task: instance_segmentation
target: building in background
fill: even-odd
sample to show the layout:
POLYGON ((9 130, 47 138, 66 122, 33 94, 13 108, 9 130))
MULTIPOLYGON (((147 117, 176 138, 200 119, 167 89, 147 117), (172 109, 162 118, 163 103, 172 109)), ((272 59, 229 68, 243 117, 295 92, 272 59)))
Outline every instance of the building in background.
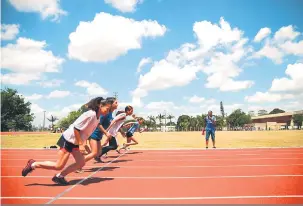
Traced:
POLYGON ((252 117, 252 126, 257 130, 278 130, 293 129, 297 129, 298 127, 294 124, 293 119, 293 115, 298 114, 303 114, 303 110, 299 110, 301 111, 289 112, 282 113, 276 114, 271 114, 259 116, 252 117))

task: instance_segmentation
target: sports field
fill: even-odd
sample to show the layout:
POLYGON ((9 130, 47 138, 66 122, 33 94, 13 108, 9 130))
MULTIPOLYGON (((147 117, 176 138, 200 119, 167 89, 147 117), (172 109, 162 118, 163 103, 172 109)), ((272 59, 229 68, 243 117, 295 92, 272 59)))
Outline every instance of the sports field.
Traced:
MULTIPOLYGON (((303 130, 299 131, 218 131, 216 134, 217 148, 241 148, 264 147, 298 147, 303 146, 303 130)), ((135 134, 140 144, 133 147, 138 149, 145 148, 199 148, 204 147, 204 136, 199 132, 146 132, 141 134, 137 133, 135 134)), ((55 145, 60 135, 59 133, 55 134, 49 133, 31 133, 27 134, 21 133, 6 134, 6 133, 1 136, 2 142, 1 148, 41 148, 55 145)), ((119 134, 119 143, 122 144, 125 140, 119 134)))

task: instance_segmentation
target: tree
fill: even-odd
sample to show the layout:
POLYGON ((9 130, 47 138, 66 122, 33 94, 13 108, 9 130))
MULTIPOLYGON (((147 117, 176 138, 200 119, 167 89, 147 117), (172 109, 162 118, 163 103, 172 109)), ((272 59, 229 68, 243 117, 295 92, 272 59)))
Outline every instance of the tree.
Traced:
POLYGON ((150 128, 154 128, 155 130, 156 126, 156 118, 153 116, 149 116, 147 117, 149 120, 149 126, 150 128))
POLYGON ((261 116, 268 114, 268 112, 266 110, 262 109, 258 111, 258 115, 261 116))
POLYGON ((274 114, 285 113, 285 111, 278 108, 276 108, 272 110, 269 114, 274 114))
POLYGON ((198 123, 198 121, 196 117, 190 117, 189 123, 190 131, 193 131, 191 130, 195 131, 197 129, 199 121, 198 123))
POLYGON ((31 130, 32 128, 32 122, 34 118, 34 114, 32 113, 30 108, 31 104, 30 102, 26 102, 22 96, 18 94, 17 90, 16 90, 9 88, 5 88, 3 91, 1 88, 1 131, 8 131, 9 129, 16 130, 31 130))
POLYGON ((241 109, 238 109, 234 111, 227 117, 227 121, 231 128, 242 127, 246 124, 247 124, 251 123, 251 119, 250 115, 245 114, 241 109))
POLYGON ((303 114, 295 114, 295 116, 294 114, 292 118, 294 122, 299 128, 299 130, 302 126, 303 118, 303 114))
POLYGON ((223 130, 221 129, 225 126, 224 122, 224 120, 223 116, 218 116, 220 115, 216 116, 216 128, 220 130, 223 130))
POLYGON ((50 118, 46 118, 52 123, 52 129, 53 127, 53 123, 58 120, 58 118, 52 115, 51 116, 50 118))
POLYGON ((61 128, 67 128, 82 114, 85 110, 83 106, 79 109, 80 110, 70 112, 67 117, 63 118, 58 122, 57 126, 61 128))
POLYGON ((224 108, 223 106, 223 102, 221 100, 220 105, 221 114, 224 120, 225 117, 224 108))
POLYGON ((162 125, 162 119, 166 118, 165 115, 164 115, 160 113, 156 118, 159 119, 160 125, 160 129, 162 125))
POLYGON ((255 112, 253 111, 249 111, 248 114, 252 117, 256 116, 255 115, 255 112))
POLYGON ((190 125, 190 116, 186 115, 182 115, 178 117, 177 123, 177 127, 178 129, 183 131, 183 130, 187 131, 190 125))
POLYGON ((205 114, 201 114, 203 115, 197 115, 197 117, 199 129, 200 131, 203 127, 204 129, 206 125, 205 124, 205 119, 207 115, 205 114))
POLYGON ((171 121, 169 122, 171 126, 172 122, 172 119, 175 118, 173 115, 168 115, 167 118, 168 119, 171 121))

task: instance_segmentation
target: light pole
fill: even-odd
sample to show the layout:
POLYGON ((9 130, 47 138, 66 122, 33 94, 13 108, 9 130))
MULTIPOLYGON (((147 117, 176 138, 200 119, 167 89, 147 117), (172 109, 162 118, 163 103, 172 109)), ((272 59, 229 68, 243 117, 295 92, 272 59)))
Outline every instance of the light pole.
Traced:
POLYGON ((43 125, 43 132, 45 128, 45 112, 47 111, 42 111, 44 112, 43 125))
POLYGON ((115 92, 113 93, 115 98, 118 99, 118 92, 115 92))
POLYGON ((166 110, 164 110, 164 114, 165 124, 165 133, 166 131, 166 110))

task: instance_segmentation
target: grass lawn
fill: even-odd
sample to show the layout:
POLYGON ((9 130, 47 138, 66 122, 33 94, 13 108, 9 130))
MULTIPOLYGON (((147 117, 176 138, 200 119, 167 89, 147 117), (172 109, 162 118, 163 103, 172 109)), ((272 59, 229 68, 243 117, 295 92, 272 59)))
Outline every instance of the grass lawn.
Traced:
MULTIPOLYGON (((216 146, 219 148, 238 148, 261 147, 296 147, 303 146, 303 130, 299 131, 228 131, 220 131, 216 132, 216 146)), ((147 132, 145 133, 135 133, 135 137, 139 141, 139 145, 133 146, 134 150, 136 148, 205 148, 205 136, 201 136, 201 132, 169 132, 165 133, 161 132, 147 132)), ((33 133, 30 134, 1 135, 1 148, 42 148, 46 146, 56 145, 56 143, 61 134, 37 134, 33 133)), ((125 140, 119 135, 118 139, 121 145, 125 140)))

